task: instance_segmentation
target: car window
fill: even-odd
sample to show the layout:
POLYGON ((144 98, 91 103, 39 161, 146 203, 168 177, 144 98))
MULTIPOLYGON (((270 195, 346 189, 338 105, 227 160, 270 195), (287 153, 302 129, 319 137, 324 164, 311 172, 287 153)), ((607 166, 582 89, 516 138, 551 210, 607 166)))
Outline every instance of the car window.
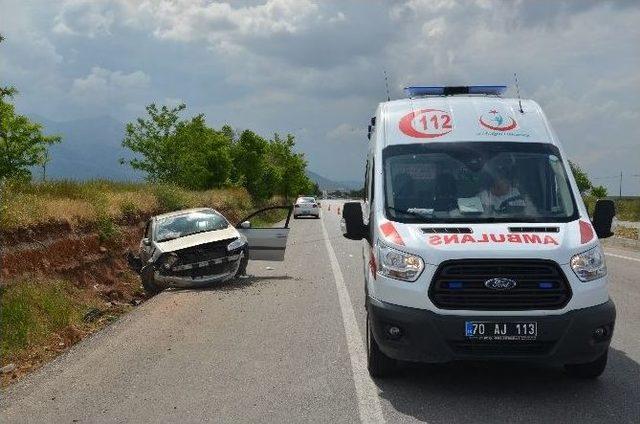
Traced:
POLYGON ((301 197, 303 198, 298 198, 297 202, 298 204, 303 203, 314 203, 316 202, 315 198, 311 197, 301 197))
POLYGON ((224 217, 215 211, 200 211, 171 216, 164 218, 158 219, 156 223, 156 241, 161 242, 166 241, 198 233, 220 230, 228 227, 229 223, 224 217))

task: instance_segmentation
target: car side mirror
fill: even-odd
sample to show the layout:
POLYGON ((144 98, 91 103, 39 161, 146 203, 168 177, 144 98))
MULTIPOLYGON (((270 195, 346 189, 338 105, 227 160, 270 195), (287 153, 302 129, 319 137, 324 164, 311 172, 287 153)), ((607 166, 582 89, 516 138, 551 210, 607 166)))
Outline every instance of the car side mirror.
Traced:
POLYGON ((148 246, 152 245, 151 244, 151 242, 149 238, 146 237, 142 239, 142 241, 143 245, 148 246))
POLYGON ((345 224, 346 230, 345 237, 352 240, 360 240, 367 237, 368 229, 364 223, 361 204, 360 202, 348 202, 343 205, 343 210, 342 214, 345 224))
POLYGON ((613 234, 611 230, 612 222, 616 212, 614 201, 602 199, 596 202, 593 215, 592 224, 599 239, 611 237, 613 234))
POLYGON ((251 222, 249 221, 244 221, 240 224, 240 228, 245 229, 250 229, 251 227, 251 222))

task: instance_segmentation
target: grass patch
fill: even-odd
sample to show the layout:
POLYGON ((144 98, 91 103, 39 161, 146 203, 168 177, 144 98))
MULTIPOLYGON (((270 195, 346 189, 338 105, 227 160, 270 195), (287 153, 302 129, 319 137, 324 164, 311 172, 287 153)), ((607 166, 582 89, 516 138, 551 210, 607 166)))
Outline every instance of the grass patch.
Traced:
POLYGON ((87 306, 82 302, 80 290, 67 281, 59 280, 44 282, 33 280, 22 280, 10 285, 0 288, 0 331, 2 335, 0 342, 0 353, 2 358, 11 357, 20 351, 30 346, 42 344, 53 333, 58 332, 71 325, 81 322, 83 311, 87 306))
MULTIPOLYGON (((640 198, 626 198, 615 200, 614 201, 616 208, 616 215, 617 219, 623 221, 640 222, 640 198)), ((597 199, 591 196, 585 196, 583 199, 590 215, 592 216, 597 199)))
POLYGON ((73 226, 85 223, 95 224, 103 239, 108 239, 117 235, 117 223, 121 220, 131 221, 146 216, 188 208, 199 207, 212 207, 219 210, 233 221, 257 207, 244 189, 234 188, 199 191, 192 191, 169 185, 154 185, 143 183, 125 183, 100 180, 81 182, 63 180, 59 181, 26 183, 22 182, 9 182, 5 183, 0 194, 0 231, 33 227, 40 224, 56 222, 67 222, 73 226))
POLYGON ((283 209, 274 209, 257 215, 250 220, 253 228, 260 228, 271 227, 275 223, 277 223, 286 219, 288 211, 283 209))

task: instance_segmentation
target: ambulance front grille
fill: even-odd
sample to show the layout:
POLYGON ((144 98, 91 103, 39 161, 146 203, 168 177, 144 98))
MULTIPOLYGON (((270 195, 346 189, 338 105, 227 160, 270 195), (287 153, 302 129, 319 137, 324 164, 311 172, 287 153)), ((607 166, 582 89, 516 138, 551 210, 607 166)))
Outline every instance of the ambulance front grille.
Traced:
POLYGON ((436 307, 441 309, 510 311, 517 310, 543 310, 560 309, 566 305, 572 296, 570 286, 563 272, 555 262, 544 260, 490 260, 453 260, 445 262, 436 270, 429 291, 429 297, 436 307), (494 278, 506 278, 515 282, 515 286, 509 289, 497 290, 486 287, 485 282, 494 278))

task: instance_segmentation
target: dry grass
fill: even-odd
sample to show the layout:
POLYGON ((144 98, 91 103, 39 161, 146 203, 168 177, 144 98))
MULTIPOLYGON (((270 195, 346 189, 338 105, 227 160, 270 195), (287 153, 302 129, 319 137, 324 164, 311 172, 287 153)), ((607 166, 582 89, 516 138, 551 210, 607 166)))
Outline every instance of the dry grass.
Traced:
POLYGON ((244 189, 235 188, 201 191, 191 191, 172 186, 154 185, 139 183, 119 183, 104 181, 77 182, 69 181, 56 181, 52 182, 27 184, 21 183, 7 183, 3 189, 0 206, 0 229, 5 231, 31 227, 47 223, 67 223, 73 226, 83 223, 101 223, 106 219, 116 221, 123 219, 135 219, 143 216, 191 207, 213 207, 231 215, 229 219, 234 219, 244 212, 251 210, 254 206, 250 197, 244 189))

